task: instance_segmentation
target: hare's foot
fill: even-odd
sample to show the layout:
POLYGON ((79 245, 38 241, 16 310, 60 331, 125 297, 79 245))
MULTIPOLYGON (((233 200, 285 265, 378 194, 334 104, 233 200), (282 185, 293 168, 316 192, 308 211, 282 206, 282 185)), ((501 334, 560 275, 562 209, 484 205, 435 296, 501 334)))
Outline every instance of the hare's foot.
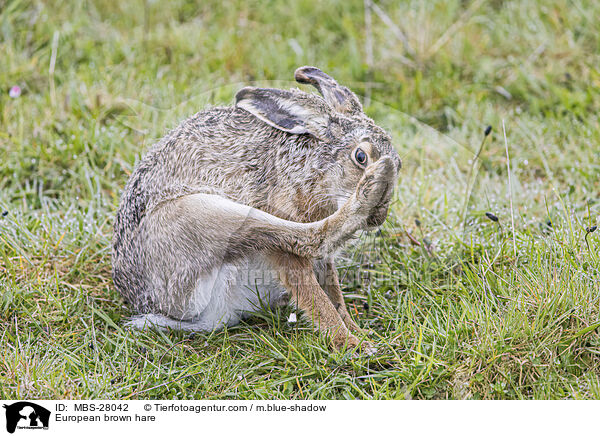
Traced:
POLYGON ((377 353, 377 349, 375 348, 373 344, 365 340, 362 341, 353 335, 349 335, 345 341, 333 344, 337 350, 344 349, 344 347, 348 350, 353 350, 353 356, 354 358, 371 356, 377 353))
POLYGON ((391 196, 396 172, 392 159, 383 157, 365 170, 356 190, 343 206, 334 214, 322 222, 320 233, 323 237, 322 253, 326 254, 334 251, 340 247, 358 230, 381 225, 385 219, 391 196))
POLYGON ((366 220, 366 225, 370 227, 374 226, 381 225, 385 219, 393 187, 396 172, 394 163, 390 158, 384 157, 368 168, 360 181, 356 191, 356 201, 354 205, 357 215, 366 220))
POLYGON ((372 343, 367 341, 363 341, 360 345, 359 350, 353 355, 356 357, 367 357, 372 356, 376 354, 378 350, 377 349, 372 343))

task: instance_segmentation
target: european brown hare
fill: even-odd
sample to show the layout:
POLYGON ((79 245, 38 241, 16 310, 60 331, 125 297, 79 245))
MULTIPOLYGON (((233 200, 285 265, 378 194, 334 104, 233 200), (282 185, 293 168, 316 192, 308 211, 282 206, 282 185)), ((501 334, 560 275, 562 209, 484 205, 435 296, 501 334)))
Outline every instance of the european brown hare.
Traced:
POLYGON ((317 68, 303 66, 294 73, 297 82, 314 85, 323 97, 295 89, 287 90, 245 87, 237 93, 235 106, 210 109, 192 116, 154 145, 137 166, 124 190, 115 222, 112 257, 114 285, 139 314, 127 323, 136 327, 169 327, 177 329, 207 331, 235 324, 264 301, 273 306, 288 296, 319 329, 328 334, 336 348, 361 346, 364 352, 372 350, 366 341, 361 343, 354 334, 361 331, 347 312, 334 262, 335 255, 356 231, 380 226, 386 217, 400 163, 388 134, 365 115, 357 96, 317 68))

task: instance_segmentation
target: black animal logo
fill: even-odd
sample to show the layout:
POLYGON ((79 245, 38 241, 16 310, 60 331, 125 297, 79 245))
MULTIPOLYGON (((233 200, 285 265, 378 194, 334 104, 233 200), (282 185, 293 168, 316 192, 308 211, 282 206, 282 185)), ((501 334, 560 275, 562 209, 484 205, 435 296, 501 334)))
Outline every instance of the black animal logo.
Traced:
POLYGON ((8 433, 14 433, 17 426, 24 428, 41 428, 48 429, 51 412, 43 407, 31 402, 21 401, 23 402, 17 402, 10 405, 2 405, 6 410, 6 426, 8 433))

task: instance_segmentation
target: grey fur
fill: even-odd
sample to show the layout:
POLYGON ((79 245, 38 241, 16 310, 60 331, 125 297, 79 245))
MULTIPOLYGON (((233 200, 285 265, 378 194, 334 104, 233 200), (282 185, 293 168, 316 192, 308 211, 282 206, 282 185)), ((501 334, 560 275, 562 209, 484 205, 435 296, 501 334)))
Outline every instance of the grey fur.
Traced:
MULTIPOLYGON (((237 322, 248 308, 245 302, 234 302, 240 288, 231 285, 243 269, 272 270, 284 275, 268 285, 256 287, 257 298, 266 297, 271 305, 287 293, 306 312, 318 315, 315 324, 333 336, 335 346, 348 339, 355 345, 354 337, 347 330, 360 330, 349 317, 342 299, 332 313, 332 304, 312 281, 313 267, 318 272, 328 266, 337 281, 333 259, 336 252, 357 230, 380 225, 385 219, 400 161, 388 134, 364 114, 354 94, 315 67, 301 67, 294 75, 299 82, 313 84, 324 97, 294 89, 289 90, 244 88, 236 95, 236 106, 216 108, 197 113, 170 132, 148 151, 136 167, 124 190, 115 221, 112 256, 114 285, 140 315, 131 324, 142 328, 145 323, 194 330, 208 330, 237 322), (367 149, 368 161, 364 168, 353 159, 352 154, 358 145, 367 149), (223 306, 223 320, 210 322, 200 309, 217 311, 223 306), (308 284, 291 282, 290 277, 301 273, 308 284), (312 295, 314 308, 307 307, 308 295, 312 295)), ((338 282, 321 286, 332 302, 341 298, 338 282)))

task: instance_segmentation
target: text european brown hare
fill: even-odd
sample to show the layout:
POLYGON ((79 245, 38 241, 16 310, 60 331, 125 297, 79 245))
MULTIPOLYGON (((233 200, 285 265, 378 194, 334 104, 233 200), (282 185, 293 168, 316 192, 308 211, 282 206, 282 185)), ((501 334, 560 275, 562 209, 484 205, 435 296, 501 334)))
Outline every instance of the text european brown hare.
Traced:
POLYGON ((294 74, 298 82, 314 85, 322 96, 296 89, 286 90, 245 87, 237 93, 235 107, 220 107, 197 113, 168 134, 151 148, 136 167, 124 190, 114 226, 113 253, 113 275, 115 286, 139 314, 127 323, 136 327, 169 327, 177 329, 207 331, 235 324, 263 302, 273 305, 289 297, 318 328, 328 334, 336 348, 361 345, 363 351, 372 352, 371 346, 354 335, 362 331, 348 314, 341 291, 334 261, 336 254, 356 231, 380 226, 385 219, 401 162, 387 133, 366 116, 356 95, 316 67, 301 67, 294 74))

